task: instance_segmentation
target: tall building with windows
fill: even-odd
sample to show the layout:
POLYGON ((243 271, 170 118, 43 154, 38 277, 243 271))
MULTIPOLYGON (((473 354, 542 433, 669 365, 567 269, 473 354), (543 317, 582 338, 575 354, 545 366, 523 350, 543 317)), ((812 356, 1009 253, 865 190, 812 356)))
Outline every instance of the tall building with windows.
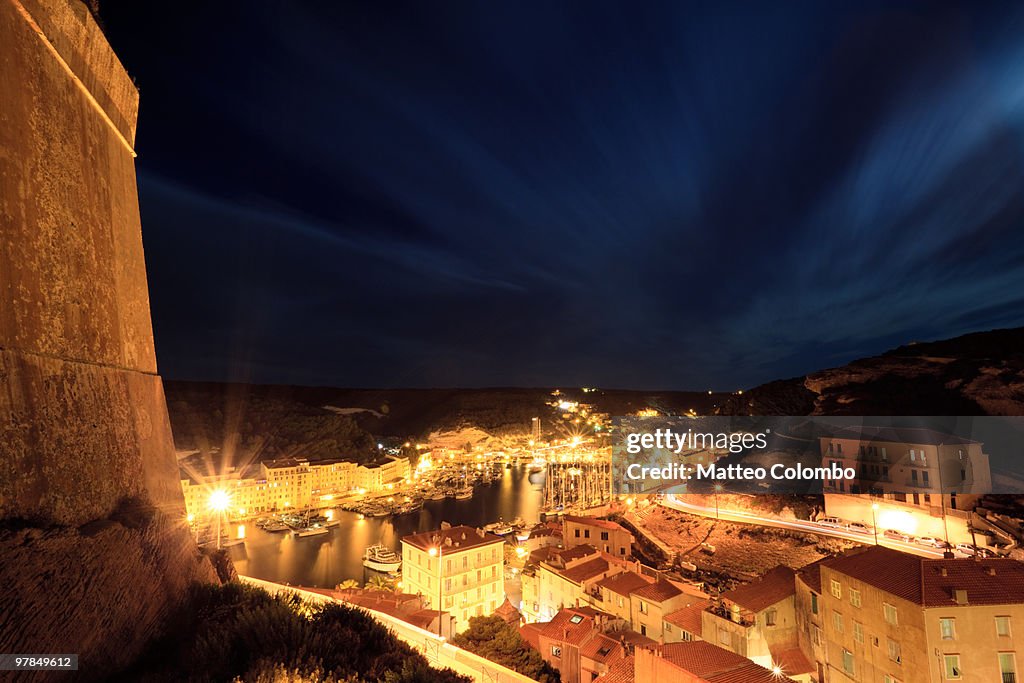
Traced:
POLYGON ((824 487, 826 515, 914 535, 948 539, 953 544, 971 541, 968 525, 970 514, 981 495, 990 492, 992 486, 989 459, 980 442, 923 428, 873 427, 836 428, 831 435, 819 438, 823 466, 834 464, 857 471, 858 479, 826 481, 824 487))
POLYGON ((450 613, 454 618, 457 632, 467 628, 470 616, 491 615, 505 601, 504 580, 504 542, 501 537, 469 526, 461 525, 413 534, 402 538, 402 572, 403 590, 407 593, 422 595, 427 605, 450 613))
MULTIPOLYGON (((820 594, 813 598, 813 607, 820 622, 820 670, 828 682, 878 681, 886 683, 910 683, 918 681, 986 681, 1012 683, 1021 680, 1021 649, 1024 645, 1024 563, 1009 559, 928 559, 879 546, 873 546, 815 564, 819 576, 808 583, 820 585, 820 594)), ((804 620, 801 625, 814 628, 812 620, 804 620)))

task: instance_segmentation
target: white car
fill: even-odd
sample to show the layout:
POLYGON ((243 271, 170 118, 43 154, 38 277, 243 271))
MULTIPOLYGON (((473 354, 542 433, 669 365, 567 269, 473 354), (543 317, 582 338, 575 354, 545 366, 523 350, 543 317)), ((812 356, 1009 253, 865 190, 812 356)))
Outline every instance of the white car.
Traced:
POLYGON ((883 532, 883 537, 908 543, 913 542, 914 538, 913 536, 897 530, 888 529, 883 532))
POLYGON ((849 531, 866 534, 872 533, 872 528, 862 523, 858 522, 851 522, 847 527, 849 531))
POLYGON ((945 542, 937 538, 931 537, 920 537, 916 539, 916 542, 921 545, 928 546, 936 548, 945 548, 945 542))
POLYGON ((845 526, 840 519, 835 517, 824 517, 815 522, 820 526, 830 528, 842 528, 845 526))
POLYGON ((983 558, 988 557, 992 554, 984 548, 974 546, 968 543, 961 543, 956 545, 956 551, 968 556, 977 556, 983 558))

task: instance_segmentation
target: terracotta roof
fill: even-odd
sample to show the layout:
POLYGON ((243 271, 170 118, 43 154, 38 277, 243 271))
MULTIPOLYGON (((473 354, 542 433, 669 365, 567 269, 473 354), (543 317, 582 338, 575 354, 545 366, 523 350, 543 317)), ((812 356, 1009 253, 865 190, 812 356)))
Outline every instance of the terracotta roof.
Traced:
POLYGON ((795 573, 793 569, 780 565, 769 571, 754 582, 721 594, 723 598, 751 611, 758 612, 778 602, 795 593, 795 573))
POLYGON ((790 678, 777 676, 771 671, 752 662, 746 658, 705 641, 693 641, 667 644, 662 647, 662 657, 670 662, 710 683, 794 683, 790 678))
POLYGON ((558 575, 568 580, 578 584, 606 573, 610 567, 608 561, 600 557, 592 559, 567 569, 554 566, 549 564, 549 569, 558 575))
POLYGON ((500 617, 504 620, 510 623, 518 623, 521 617, 520 613, 512 604, 508 597, 506 597, 505 601, 495 609, 494 614, 500 617))
POLYGON ((684 607, 668 614, 664 618, 665 621, 678 627, 681 629, 698 636, 702 633, 702 613, 711 604, 711 600, 697 600, 684 607))
POLYGON ((615 522, 607 520, 591 517, 565 515, 562 521, 598 527, 610 530, 625 530, 622 526, 615 522))
POLYGON ((638 597, 651 602, 663 602, 679 595, 684 594, 682 590, 672 583, 664 579, 660 579, 654 583, 638 588, 631 593, 638 597))
POLYGON ((583 645, 580 650, 581 656, 589 658, 598 662, 606 663, 621 658, 624 654, 624 650, 621 644, 616 639, 604 634, 598 634, 596 637, 592 638, 583 645))
POLYGON ((442 552, 454 552, 494 543, 504 543, 503 539, 497 535, 464 525, 460 525, 441 530, 432 530, 409 535, 402 538, 402 542, 424 550, 437 546, 439 542, 443 544, 442 552))
POLYGON ((603 675, 596 679, 594 683, 634 683, 634 657, 631 655, 617 661, 610 665, 608 671, 603 675))
POLYGON ((552 550, 552 558, 558 558, 563 562, 567 564, 575 560, 589 556, 598 554, 598 550, 594 547, 588 544, 582 544, 569 548, 563 548, 552 550))
POLYGON ((929 607, 952 606, 956 604, 954 591, 961 590, 966 592, 967 604, 1011 604, 1024 603, 1024 563, 1016 560, 999 558, 983 559, 964 558, 944 559, 927 559, 879 546, 871 546, 863 550, 851 552, 824 562, 823 566, 916 604, 929 607))
POLYGON ((549 622, 544 622, 527 624, 520 628, 520 634, 534 649, 539 649, 539 637, 544 636, 553 640, 571 644, 579 645, 595 634, 595 619, 601 613, 589 607, 561 608, 549 622))
POLYGON ((654 579, 643 575, 636 572, 627 570, 601 580, 597 585, 619 595, 629 595, 631 591, 649 584, 654 583, 654 579))
POLYGON ((799 647, 793 647, 777 651, 773 650, 769 646, 772 656, 773 664, 779 666, 782 672, 787 675, 799 675, 813 672, 816 669, 815 664, 806 657, 799 647))

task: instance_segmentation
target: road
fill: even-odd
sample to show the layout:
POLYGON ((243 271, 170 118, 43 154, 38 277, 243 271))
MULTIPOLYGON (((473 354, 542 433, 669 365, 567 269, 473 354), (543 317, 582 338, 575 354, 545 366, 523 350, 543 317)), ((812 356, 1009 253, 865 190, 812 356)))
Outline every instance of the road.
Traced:
MULTIPOLYGON (((875 541, 874 535, 851 531, 844 529, 825 527, 813 522, 796 520, 792 521, 762 517, 752 512, 722 508, 707 507, 683 501, 676 494, 666 494, 660 504, 671 509, 725 521, 801 531, 829 537, 839 538, 872 545, 875 541)), ((930 558, 943 558, 943 552, 938 549, 888 538, 879 533, 878 544, 908 553, 930 558)))

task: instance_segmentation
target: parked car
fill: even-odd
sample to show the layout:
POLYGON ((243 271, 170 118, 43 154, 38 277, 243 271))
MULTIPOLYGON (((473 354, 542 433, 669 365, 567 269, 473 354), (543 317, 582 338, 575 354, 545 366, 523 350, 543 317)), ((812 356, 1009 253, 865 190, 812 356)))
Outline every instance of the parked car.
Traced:
POLYGON ((943 548, 946 546, 945 542, 937 538, 931 537, 925 536, 927 537, 920 537, 916 539, 916 542, 921 545, 937 548, 943 548))
POLYGON ((888 529, 883 532, 883 536, 890 539, 897 540, 907 543, 913 542, 914 538, 913 536, 897 530, 888 529))
POLYGON ((956 551, 968 556, 976 556, 982 558, 989 557, 993 554, 989 550, 966 543, 960 543, 955 546, 956 551))
POLYGON ((860 533, 869 534, 873 532, 872 528, 862 523, 858 522, 851 522, 847 527, 849 531, 860 533))
POLYGON ((816 521, 819 526, 831 528, 840 528, 845 527, 843 523, 839 518, 835 517, 824 517, 816 521))

